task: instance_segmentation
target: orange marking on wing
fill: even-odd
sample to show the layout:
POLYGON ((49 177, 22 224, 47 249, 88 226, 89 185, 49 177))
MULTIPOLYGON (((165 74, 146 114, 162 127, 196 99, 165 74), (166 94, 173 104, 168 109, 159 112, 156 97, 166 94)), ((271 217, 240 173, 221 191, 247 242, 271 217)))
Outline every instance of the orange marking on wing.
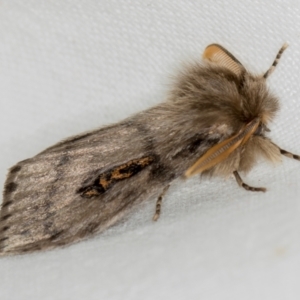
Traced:
POLYGON ((144 157, 144 158, 132 160, 122 165, 116 167, 100 175, 99 182, 100 185, 106 190, 110 185, 113 181, 123 180, 121 179, 129 178, 135 174, 135 172, 134 167, 138 167, 140 166, 143 168, 149 165, 154 160, 153 157, 144 157))
POLYGON ((91 197, 99 195, 99 192, 97 190, 93 189, 92 189, 90 190, 89 190, 85 192, 84 193, 85 196, 87 197, 91 197))
POLYGON ((91 198, 95 196, 98 196, 104 193, 109 189, 116 183, 124 179, 129 178, 137 174, 143 170, 143 169, 149 165, 155 160, 155 156, 142 157, 144 158, 135 159, 118 166, 116 166, 106 171, 99 175, 95 180, 93 184, 80 188, 77 192, 81 194, 82 196, 87 198, 91 198))

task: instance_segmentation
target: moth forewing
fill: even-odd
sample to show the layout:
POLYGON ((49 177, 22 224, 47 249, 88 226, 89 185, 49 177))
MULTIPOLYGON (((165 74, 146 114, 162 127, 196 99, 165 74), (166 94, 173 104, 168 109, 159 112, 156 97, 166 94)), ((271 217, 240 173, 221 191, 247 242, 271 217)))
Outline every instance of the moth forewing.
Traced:
POLYGON ((278 100, 268 90, 265 79, 272 72, 285 48, 280 50, 271 68, 263 76, 256 76, 246 71, 242 64, 221 45, 213 44, 206 48, 203 55, 206 64, 197 63, 181 71, 177 78, 167 100, 160 104, 118 123, 68 139, 49 148, 34 157, 20 162, 10 169, 4 187, 2 208, 0 214, 0 255, 19 254, 62 246, 79 241, 102 231, 114 224, 130 212, 140 203, 159 195, 153 219, 157 220, 160 214, 163 196, 174 179, 199 173, 220 176, 234 175, 239 185, 250 191, 263 191, 263 188, 253 188, 244 183, 238 172, 248 172, 255 164, 259 155, 271 161, 278 160, 278 156, 283 155, 300 160, 298 156, 281 149, 265 136, 267 125, 278 110, 278 100))

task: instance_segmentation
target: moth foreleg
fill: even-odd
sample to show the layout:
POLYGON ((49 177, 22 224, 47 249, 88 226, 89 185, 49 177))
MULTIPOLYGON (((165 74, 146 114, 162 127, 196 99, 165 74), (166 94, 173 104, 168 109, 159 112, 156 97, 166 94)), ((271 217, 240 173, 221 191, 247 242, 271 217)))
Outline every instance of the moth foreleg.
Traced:
POLYGON ((278 147, 280 151, 281 154, 288 157, 293 159, 300 160, 300 156, 289 152, 278 147))
POLYGON ((266 190, 266 188, 262 187, 254 187, 250 186, 245 183, 244 183, 242 179, 237 171, 234 171, 233 173, 238 184, 240 186, 249 191, 260 191, 265 192, 266 190))
POLYGON ((161 194, 160 195, 157 200, 156 205, 155 213, 153 217, 153 221, 157 221, 160 215, 161 209, 162 200, 165 194, 169 188, 170 185, 167 185, 163 190, 161 194))

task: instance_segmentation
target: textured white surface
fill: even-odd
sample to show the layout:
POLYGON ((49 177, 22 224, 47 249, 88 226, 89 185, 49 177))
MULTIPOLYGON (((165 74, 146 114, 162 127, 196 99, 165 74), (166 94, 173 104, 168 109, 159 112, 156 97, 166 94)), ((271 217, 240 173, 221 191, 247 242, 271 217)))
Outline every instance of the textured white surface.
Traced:
MULTIPOLYGON (((0 185, 4 183, 6 170, 16 162, 34 155, 62 138, 117 121, 161 101, 164 97, 169 77, 183 61, 200 56, 205 46, 215 41, 229 50, 252 71, 263 72, 269 67, 282 43, 288 41, 290 45, 276 71, 269 80, 270 87, 281 99, 282 109, 271 129, 271 138, 285 149, 299 153, 300 69, 300 3, 296 1, 227 1, 185 1, 139 0, 133 1, 105 0, 53 0, 43 1, 1 0, 0 5, 0 96, 1 110, 0 185)), ((102 299, 299 299, 300 295, 300 163, 285 158, 282 165, 275 168, 265 164, 256 167, 245 180, 249 184, 267 186, 268 193, 249 193, 238 187, 234 180, 201 181, 197 178, 173 185, 166 197, 161 218, 156 224, 151 221, 155 203, 154 199, 121 224, 94 239, 64 249, 19 257, 1 258, 0 263, 0 300, 15 299, 102 299)))

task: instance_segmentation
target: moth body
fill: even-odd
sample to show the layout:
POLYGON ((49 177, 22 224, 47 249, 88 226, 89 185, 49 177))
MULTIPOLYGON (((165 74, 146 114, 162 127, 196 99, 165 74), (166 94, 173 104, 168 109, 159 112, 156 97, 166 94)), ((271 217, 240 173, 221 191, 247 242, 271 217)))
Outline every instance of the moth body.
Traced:
POLYGON ((279 109, 278 100, 269 90, 265 81, 274 68, 285 47, 281 49, 271 68, 263 75, 256 76, 247 71, 237 59, 221 46, 214 44, 206 48, 202 61, 186 67, 178 76, 165 102, 137 114, 121 122, 62 141, 31 158, 20 162, 9 170, 3 194, 3 200, 0 216, 0 255, 17 254, 52 248, 69 244, 99 233, 115 223, 141 202, 158 197, 154 220, 159 218, 163 197, 172 181, 179 177, 187 177, 197 174, 212 176, 225 176, 234 175, 239 185, 250 191, 264 191, 264 188, 253 188, 244 183, 238 172, 249 172, 261 156, 272 162, 280 161, 282 155, 299 157, 279 148, 266 135, 268 125, 279 109))

